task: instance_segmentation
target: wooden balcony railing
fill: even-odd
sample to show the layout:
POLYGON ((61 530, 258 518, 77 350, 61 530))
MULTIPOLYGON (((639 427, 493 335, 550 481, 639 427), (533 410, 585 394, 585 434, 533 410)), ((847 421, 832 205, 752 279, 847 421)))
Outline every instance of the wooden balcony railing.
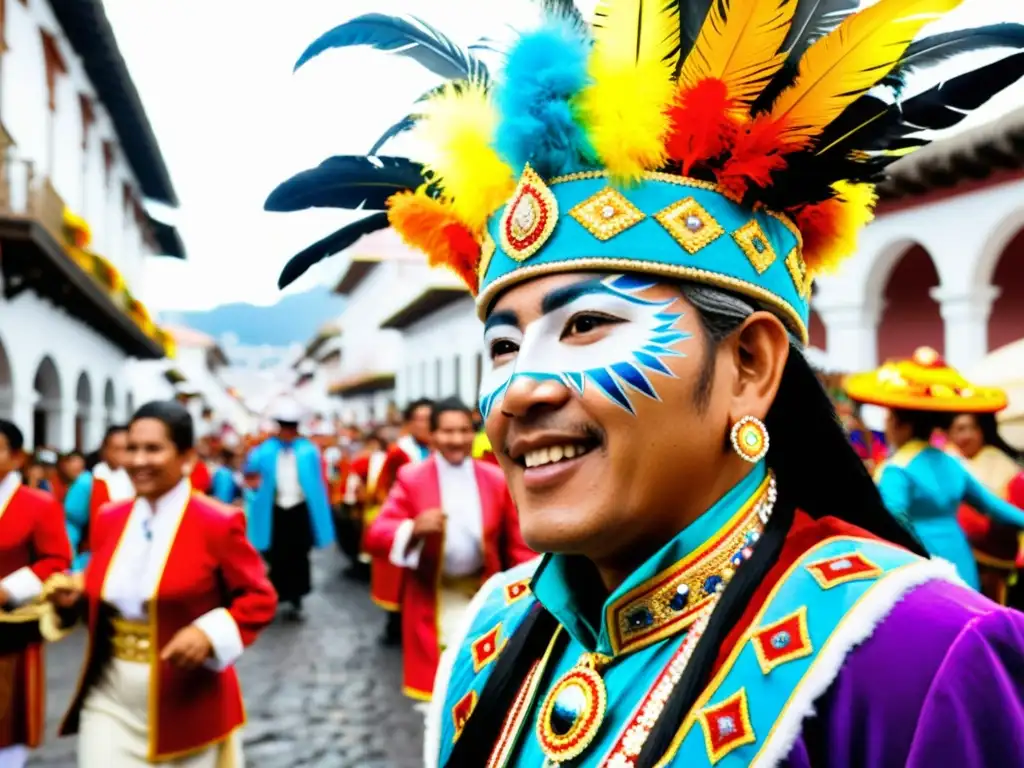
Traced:
POLYGON ((63 223, 65 204, 63 199, 56 190, 49 178, 38 174, 34 163, 29 160, 5 157, 0 153, 0 216, 13 216, 37 220, 57 242, 64 245, 63 223))

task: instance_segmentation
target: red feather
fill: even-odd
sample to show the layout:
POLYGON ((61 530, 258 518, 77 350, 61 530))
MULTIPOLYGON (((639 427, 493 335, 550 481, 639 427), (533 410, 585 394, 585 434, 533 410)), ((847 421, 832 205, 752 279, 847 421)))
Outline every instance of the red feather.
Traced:
POLYGON ((843 236, 842 227, 844 219, 842 210, 843 202, 837 197, 814 204, 804 206, 789 212, 803 237, 803 256, 809 272, 814 273, 819 272, 825 265, 826 255, 843 236))
POLYGON ((765 188, 771 185, 772 172, 786 168, 781 134, 786 125, 783 121, 771 120, 766 117, 758 117, 735 134, 732 150, 717 174, 718 183, 723 187, 739 197, 743 197, 751 184, 765 188))
POLYGON ((671 159, 680 163, 683 176, 687 175, 695 165, 708 162, 724 153, 729 147, 736 130, 736 124, 733 115, 737 105, 735 100, 729 98, 727 85, 718 78, 708 78, 688 88, 681 88, 668 112, 671 127, 666 142, 666 152, 671 159))
POLYGON ((479 280, 477 273, 477 268, 480 262, 481 248, 478 242, 467 227, 460 223, 452 223, 444 227, 444 234, 448 241, 450 250, 450 256, 446 265, 457 274, 470 289, 471 293, 475 296, 478 290, 479 280))

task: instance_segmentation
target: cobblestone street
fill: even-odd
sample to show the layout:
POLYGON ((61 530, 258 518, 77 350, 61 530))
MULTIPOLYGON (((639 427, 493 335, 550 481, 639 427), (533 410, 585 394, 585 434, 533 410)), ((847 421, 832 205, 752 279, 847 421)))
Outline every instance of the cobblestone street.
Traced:
MULTIPOLYGON (((307 600, 307 621, 296 626, 278 621, 268 629, 238 663, 249 721, 243 733, 247 768, 288 768, 294 766, 315 766, 319 768, 417 768, 421 763, 422 717, 400 693, 400 652, 376 645, 384 621, 381 612, 370 602, 366 585, 351 583, 339 575, 343 558, 333 549, 319 553, 314 560, 316 592, 307 600)), ((45 745, 29 760, 30 767, 73 768, 75 764, 75 739, 56 739, 56 727, 76 683, 84 645, 83 633, 48 649, 48 724, 45 745)))

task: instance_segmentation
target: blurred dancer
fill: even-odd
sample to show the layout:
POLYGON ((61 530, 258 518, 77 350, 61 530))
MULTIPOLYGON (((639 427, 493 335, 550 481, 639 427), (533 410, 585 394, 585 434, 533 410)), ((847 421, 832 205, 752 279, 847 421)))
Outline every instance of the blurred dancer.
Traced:
POLYGON ((129 429, 128 464, 139 498, 109 505, 98 519, 93 534, 93 556, 81 577, 53 583, 50 598, 59 608, 65 629, 80 619, 87 622, 90 641, 79 685, 61 728, 61 735, 78 734, 78 768, 130 768, 160 763, 185 768, 234 768, 242 764, 239 729, 244 721, 243 702, 234 664, 274 616, 277 601, 261 558, 246 538, 244 514, 192 491, 187 472, 195 458, 193 420, 182 404, 171 401, 146 403, 134 414, 129 429))
POLYGON ((440 652, 452 639, 465 609, 485 578, 536 556, 522 541, 516 511, 499 468, 470 457, 474 435, 471 411, 457 399, 447 399, 434 405, 430 421, 432 441, 437 452, 424 462, 403 467, 376 520, 367 532, 366 547, 374 556, 385 557, 403 569, 404 587, 402 598, 404 666, 404 693, 413 698, 429 701, 440 652))
POLYGON ((68 490, 64 503, 68 534, 75 556, 73 568, 80 571, 88 560, 91 549, 91 531, 100 508, 109 501, 121 501, 134 498, 135 491, 130 478, 124 466, 127 446, 127 427, 123 425, 113 425, 107 428, 99 452, 100 461, 89 472, 83 472, 68 490))
POLYGON ((270 578, 282 602, 289 603, 288 620, 302 620, 303 599, 311 590, 310 549, 329 546, 336 538, 328 501, 321 456, 315 445, 299 434, 301 410, 295 401, 285 400, 278 404, 273 417, 277 425, 277 434, 269 438, 254 450, 247 461, 246 474, 259 476, 259 485, 252 499, 249 517, 249 534, 254 545, 265 557, 270 569, 270 578))
POLYGON ((52 575, 70 567, 71 552, 60 506, 49 493, 26 487, 20 480, 18 470, 24 458, 22 433, 13 423, 0 419, 0 633, 6 640, 17 635, 17 639, 0 649, 0 768, 19 768, 25 764, 29 749, 38 746, 42 739, 45 719, 43 654, 38 634, 22 634, 24 627, 11 624, 37 618, 30 612, 10 612, 17 607, 27 605, 42 595, 44 582, 52 575))

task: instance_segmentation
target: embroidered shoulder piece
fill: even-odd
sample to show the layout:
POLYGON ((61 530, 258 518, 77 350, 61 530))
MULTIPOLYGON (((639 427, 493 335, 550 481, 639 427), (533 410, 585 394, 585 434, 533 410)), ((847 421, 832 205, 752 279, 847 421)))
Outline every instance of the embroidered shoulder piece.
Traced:
POLYGON ((538 558, 501 574, 473 618, 469 631, 456 656, 449 680, 441 713, 440 766, 445 764, 455 743, 472 714, 497 659, 511 636, 525 618, 536 601, 530 590, 530 582, 539 562, 538 558))
POLYGON ((844 536, 827 539, 804 554, 777 583, 757 616, 684 721, 662 765, 735 767, 779 764, 789 752, 806 714, 813 711, 813 702, 830 687, 850 651, 868 638, 905 594, 927 581, 957 579, 946 563, 926 560, 886 542, 844 536))

